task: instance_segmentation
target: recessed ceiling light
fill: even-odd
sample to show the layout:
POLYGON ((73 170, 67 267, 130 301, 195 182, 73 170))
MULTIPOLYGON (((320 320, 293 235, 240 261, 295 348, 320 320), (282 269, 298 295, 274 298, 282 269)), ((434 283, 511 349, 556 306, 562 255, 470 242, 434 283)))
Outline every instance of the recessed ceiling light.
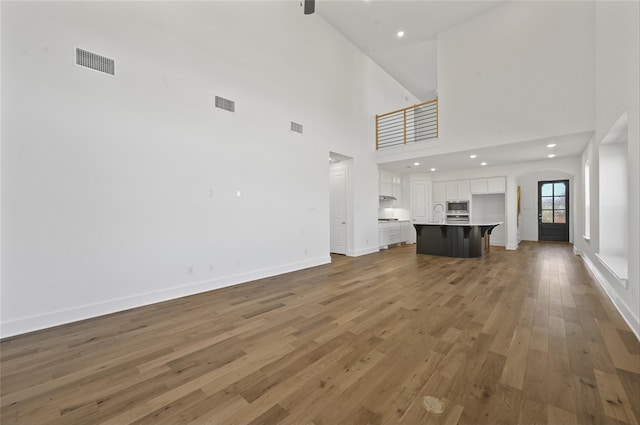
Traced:
POLYGON ((416 162, 412 165, 417 166, 421 165, 420 164, 419 162, 416 162))
POLYGON ((553 154, 550 154, 549 153, 548 158, 553 158, 557 155, 553 154))
POLYGON ((473 159, 477 158, 477 155, 473 154, 469 156, 471 157, 469 158, 473 159))
POLYGON ((552 148, 556 146, 556 144, 554 143, 549 144, 547 146, 548 148, 552 148))
POLYGON ((486 162, 482 162, 481 165, 481 166, 485 166, 488 164, 486 162))
POLYGON ((435 169, 437 168, 431 168, 430 171, 432 171, 432 172, 437 170, 435 169))
POLYGON ((405 33, 403 30, 399 30, 397 33, 397 37, 400 38, 404 37, 405 33))

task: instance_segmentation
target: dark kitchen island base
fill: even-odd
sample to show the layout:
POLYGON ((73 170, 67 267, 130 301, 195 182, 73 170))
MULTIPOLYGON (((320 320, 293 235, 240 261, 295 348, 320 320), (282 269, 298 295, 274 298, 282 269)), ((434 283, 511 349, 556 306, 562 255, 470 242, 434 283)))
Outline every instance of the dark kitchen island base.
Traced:
POLYGON ((464 258, 471 258, 484 256, 485 251, 485 245, 489 245, 488 241, 492 230, 501 223, 483 223, 479 224, 467 223, 438 223, 436 224, 414 224, 417 235, 416 252, 420 254, 464 258))

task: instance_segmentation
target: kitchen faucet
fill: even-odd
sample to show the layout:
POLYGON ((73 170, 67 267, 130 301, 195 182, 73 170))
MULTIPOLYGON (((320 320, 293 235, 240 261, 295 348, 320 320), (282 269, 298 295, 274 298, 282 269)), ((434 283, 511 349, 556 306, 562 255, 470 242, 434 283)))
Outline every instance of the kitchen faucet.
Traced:
POLYGON ((440 221, 442 223, 444 223, 444 208, 443 204, 439 203, 436 203, 434 206, 432 214, 433 216, 433 220, 436 221, 436 215, 435 217, 437 207, 441 207, 441 211, 440 212, 442 213, 440 221))

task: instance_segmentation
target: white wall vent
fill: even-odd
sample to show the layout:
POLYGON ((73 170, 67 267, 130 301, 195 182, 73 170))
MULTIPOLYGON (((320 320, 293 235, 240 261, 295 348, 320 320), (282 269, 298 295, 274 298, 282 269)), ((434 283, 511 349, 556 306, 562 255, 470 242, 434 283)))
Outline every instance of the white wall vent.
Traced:
POLYGON ((114 60, 76 47, 76 64, 80 66, 95 70, 115 77, 115 64, 114 60))
POLYGON ((291 125, 290 128, 292 132, 297 132, 295 133, 303 134, 303 125, 295 122, 291 121, 291 125))
POLYGON ((219 96, 215 96, 215 107, 221 109, 231 112, 235 113, 235 102, 231 100, 223 98, 219 96))

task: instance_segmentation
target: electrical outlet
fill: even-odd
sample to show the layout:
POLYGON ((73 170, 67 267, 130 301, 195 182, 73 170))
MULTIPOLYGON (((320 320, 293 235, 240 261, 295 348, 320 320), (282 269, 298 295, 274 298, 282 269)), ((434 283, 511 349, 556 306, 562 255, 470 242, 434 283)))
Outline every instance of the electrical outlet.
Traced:
POLYGON ((214 270, 214 266, 215 265, 211 264, 209 266, 209 271, 213 271, 214 270))
POLYGON ((308 250, 306 249, 304 249, 304 254, 307 255, 308 255, 308 250))
POLYGON ((209 197, 213 197, 214 195, 214 194, 213 190, 209 190, 208 195, 209 197))
POLYGON ((239 189, 236 193, 236 195, 239 199, 241 196, 241 192, 239 189))
POLYGON ((187 274, 191 275, 192 273, 193 275, 194 270, 193 266, 187 266, 187 274))

